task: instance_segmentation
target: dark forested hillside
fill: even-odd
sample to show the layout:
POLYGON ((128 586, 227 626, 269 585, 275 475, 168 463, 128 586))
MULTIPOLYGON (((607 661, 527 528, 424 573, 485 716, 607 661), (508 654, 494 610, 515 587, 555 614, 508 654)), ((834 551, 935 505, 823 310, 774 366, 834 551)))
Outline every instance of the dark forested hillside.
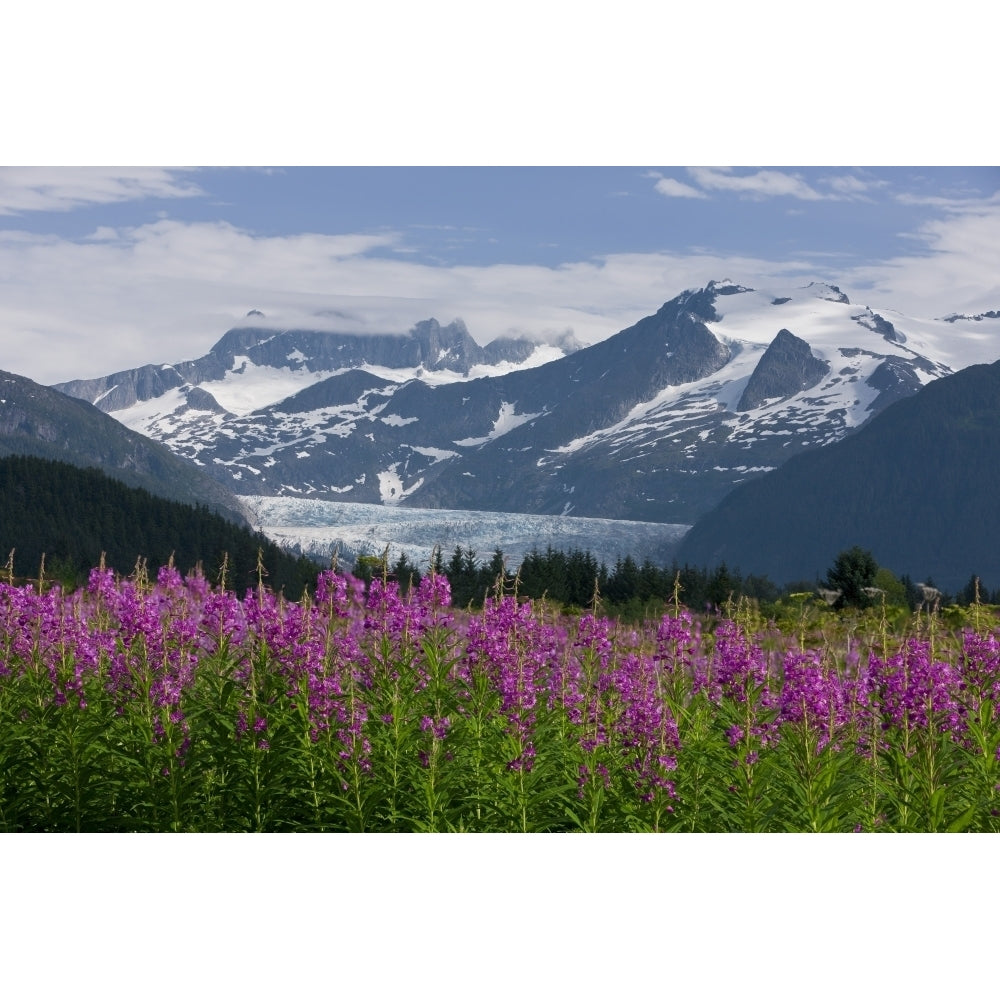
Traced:
POLYGON ((84 580, 89 569, 98 564, 103 552, 108 565, 126 575, 142 557, 153 571, 173 557, 178 568, 185 573, 200 562, 207 577, 214 582, 224 558, 228 554, 227 585, 240 592, 255 582, 258 550, 262 550, 268 585, 298 599, 305 583, 314 583, 318 567, 307 559, 290 556, 268 540, 207 510, 153 496, 145 490, 130 488, 100 472, 28 456, 0 457, 0 560, 14 549, 14 573, 23 576, 36 576, 44 553, 49 574, 73 581, 84 580))
POLYGON ((678 559, 712 566, 724 562, 780 581, 816 578, 840 551, 856 544, 872 552, 880 565, 918 580, 930 573, 938 585, 956 591, 975 573, 990 581, 1000 579, 1000 364, 976 365, 925 386, 918 394, 893 404, 847 439, 810 453, 799 455, 769 474, 738 487, 691 529, 679 548, 678 559))
POLYGON ((148 490, 152 494, 183 503, 202 504, 240 523, 246 523, 231 492, 191 461, 180 458, 163 445, 131 430, 90 404, 10 372, 0 371, 0 455, 27 455, 64 462, 83 468, 98 468, 127 485, 148 490))

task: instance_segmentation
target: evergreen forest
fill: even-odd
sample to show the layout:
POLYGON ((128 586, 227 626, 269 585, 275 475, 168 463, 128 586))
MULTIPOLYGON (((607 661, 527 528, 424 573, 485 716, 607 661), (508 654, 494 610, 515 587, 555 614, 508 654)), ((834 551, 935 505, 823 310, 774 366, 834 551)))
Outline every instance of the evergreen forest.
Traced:
POLYGON ((257 582, 258 555, 266 572, 266 584, 298 600, 305 586, 315 584, 317 565, 309 559, 290 555, 264 537, 205 508, 159 498, 142 489, 129 487, 95 469, 82 469, 62 462, 20 455, 0 457, 0 559, 8 558, 7 573, 23 579, 37 579, 44 559, 44 575, 68 586, 80 585, 100 562, 127 576, 143 559, 152 571, 172 560, 184 574, 200 564, 206 577, 216 583, 225 560, 226 586, 240 593, 257 582))

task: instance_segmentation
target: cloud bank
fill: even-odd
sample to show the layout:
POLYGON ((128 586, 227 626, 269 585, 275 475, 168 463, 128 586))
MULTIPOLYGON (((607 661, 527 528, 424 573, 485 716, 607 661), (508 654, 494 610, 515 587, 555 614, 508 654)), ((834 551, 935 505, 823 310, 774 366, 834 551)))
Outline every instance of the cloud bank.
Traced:
MULTIPOLYGON (((229 327, 242 324, 250 308, 263 310, 269 324, 354 331, 403 332, 430 315, 445 323, 460 316, 480 343, 517 332, 540 338, 572 332, 585 344, 601 340, 652 312, 683 289, 726 277, 762 287, 835 279, 853 298, 877 308, 894 308, 914 316, 930 317, 970 308, 1000 308, 1000 204, 992 199, 947 215, 913 233, 914 253, 873 266, 845 268, 818 256, 779 260, 700 253, 616 254, 549 267, 533 265, 434 266, 391 253, 403 240, 399 233, 259 236, 226 223, 189 223, 167 220, 124 229, 104 228, 79 241, 12 230, 0 231, 0 329, 5 347, 1 367, 46 383, 104 374, 143 363, 167 363, 204 354, 229 327)), ((762 184, 777 191, 778 183, 769 179, 762 184)))

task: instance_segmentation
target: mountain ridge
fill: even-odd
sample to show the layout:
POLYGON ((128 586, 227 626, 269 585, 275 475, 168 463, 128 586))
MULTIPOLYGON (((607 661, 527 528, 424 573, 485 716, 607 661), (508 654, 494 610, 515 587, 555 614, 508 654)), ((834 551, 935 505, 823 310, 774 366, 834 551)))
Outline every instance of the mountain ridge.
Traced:
POLYGON ((164 443, 238 493, 402 505, 601 517, 693 524, 741 482, 783 465, 792 455, 843 439, 885 407, 965 364, 964 350, 984 351, 984 338, 962 340, 963 326, 942 320, 916 320, 852 303, 837 285, 815 282, 795 288, 759 290, 726 280, 685 290, 636 323, 598 343, 568 353, 555 347, 513 347, 491 368, 462 322, 420 321, 407 336, 278 331, 252 325, 228 331, 204 359, 59 385, 61 391, 90 398, 122 423, 164 443))

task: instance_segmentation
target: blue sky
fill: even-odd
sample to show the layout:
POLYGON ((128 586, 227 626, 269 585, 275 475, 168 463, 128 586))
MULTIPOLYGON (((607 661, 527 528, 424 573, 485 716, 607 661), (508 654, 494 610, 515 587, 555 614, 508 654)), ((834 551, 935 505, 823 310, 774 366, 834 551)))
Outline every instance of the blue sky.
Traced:
POLYGON ((166 363, 200 355, 254 307, 276 324, 401 333, 431 315, 446 323, 461 316, 480 343, 513 332, 541 338, 570 330, 586 344, 602 339, 647 314, 685 288, 724 278, 756 286, 793 287, 814 280, 831 281, 865 304, 923 318, 972 309, 1000 308, 1000 170, 993 167, 914 168, 780 167, 688 168, 641 165, 604 167, 397 167, 173 168, 0 167, 0 331, 5 349, 1 367, 47 382, 101 374, 147 362, 166 363))
POLYGON ((876 168, 681 168, 654 166, 625 167, 302 167, 149 171, 148 177, 123 171, 21 171, 0 180, 0 226, 85 243, 105 228, 125 231, 166 218, 187 224, 228 224, 266 240, 299 233, 363 234, 387 240, 367 250, 369 256, 399 257, 435 266, 515 264, 555 267, 574 260, 629 253, 712 253, 728 256, 831 258, 849 266, 871 264, 920 250, 922 228, 937 220, 990 203, 1000 190, 1000 167, 876 168))

